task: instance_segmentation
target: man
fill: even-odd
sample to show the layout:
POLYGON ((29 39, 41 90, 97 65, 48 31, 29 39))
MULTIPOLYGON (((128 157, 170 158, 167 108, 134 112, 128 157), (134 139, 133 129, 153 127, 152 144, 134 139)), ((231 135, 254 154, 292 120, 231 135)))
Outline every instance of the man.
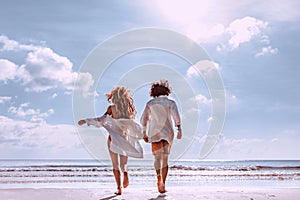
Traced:
POLYGON ((141 118, 141 124, 143 128, 143 133, 145 142, 151 143, 152 147, 152 153, 154 156, 154 166, 156 171, 157 177, 157 185, 159 193, 166 193, 165 184, 168 172, 168 159, 170 152, 171 147, 174 137, 174 131, 172 125, 172 118, 178 131, 177 135, 177 139, 181 139, 182 135, 181 131, 180 118, 176 103, 168 98, 169 94, 171 93, 171 89, 167 80, 160 80, 159 82, 155 82, 151 84, 150 96, 154 98, 147 102, 147 103, 141 118))

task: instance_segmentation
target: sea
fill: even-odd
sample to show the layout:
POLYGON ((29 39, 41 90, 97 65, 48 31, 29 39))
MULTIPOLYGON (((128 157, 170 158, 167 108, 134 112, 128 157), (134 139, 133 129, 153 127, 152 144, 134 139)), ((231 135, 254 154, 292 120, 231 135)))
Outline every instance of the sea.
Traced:
MULTIPOLYGON (((249 160, 227 161, 218 161, 190 160, 188 161, 174 161, 169 163, 169 172, 167 180, 168 185, 176 186, 185 185, 198 186, 245 187, 261 187, 284 188, 300 188, 300 160, 249 160)), ((114 177, 113 176, 111 162, 108 160, 104 161, 92 160, 0 160, 0 189, 15 188, 102 188, 115 187, 114 177)), ((148 185, 156 186, 156 177, 153 165, 153 160, 128 160, 128 171, 131 185, 135 187, 145 187, 148 185)))

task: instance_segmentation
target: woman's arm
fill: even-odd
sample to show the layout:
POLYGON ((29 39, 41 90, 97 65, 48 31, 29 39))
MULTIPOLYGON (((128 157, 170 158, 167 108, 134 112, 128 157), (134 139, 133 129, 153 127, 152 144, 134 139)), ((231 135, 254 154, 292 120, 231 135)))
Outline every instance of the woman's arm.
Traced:
POLYGON ((140 122, 142 126, 143 138, 145 142, 148 142, 149 141, 148 138, 146 131, 147 124, 149 119, 150 111, 150 109, 148 103, 147 103, 145 108, 141 117, 140 122))
MULTIPOLYGON (((83 119, 78 121, 78 125, 80 125, 80 126, 86 123, 87 123, 88 127, 90 125, 98 126, 98 122, 100 121, 101 117, 97 117, 99 118, 93 118, 83 119)), ((107 109, 107 110, 104 115, 107 115, 112 116, 112 109, 110 105, 107 109)))

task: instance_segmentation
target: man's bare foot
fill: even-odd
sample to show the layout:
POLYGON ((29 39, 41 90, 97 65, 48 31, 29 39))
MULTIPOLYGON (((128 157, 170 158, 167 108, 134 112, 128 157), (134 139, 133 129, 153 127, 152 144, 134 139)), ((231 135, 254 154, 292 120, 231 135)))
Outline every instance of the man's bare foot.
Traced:
POLYGON ((166 192, 164 183, 163 182, 159 182, 158 184, 157 182, 158 192, 162 193, 165 193, 166 192))
POLYGON ((124 188, 128 187, 129 183, 128 173, 126 172, 124 172, 124 176, 123 185, 124 188))
POLYGON ((120 195, 122 194, 122 190, 121 187, 118 187, 116 192, 113 194, 120 195))

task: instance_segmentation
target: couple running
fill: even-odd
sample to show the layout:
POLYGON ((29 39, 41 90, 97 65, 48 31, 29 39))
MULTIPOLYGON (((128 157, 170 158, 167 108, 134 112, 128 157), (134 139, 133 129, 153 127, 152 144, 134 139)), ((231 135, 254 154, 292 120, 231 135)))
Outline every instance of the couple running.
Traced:
POLYGON ((124 87, 116 87, 108 94, 106 94, 108 100, 111 104, 103 116, 98 118, 91 118, 78 121, 79 126, 87 123, 87 125, 93 125, 97 127, 104 127, 109 133, 107 144, 113 167, 113 172, 117 186, 116 195, 122 195, 121 172, 123 173, 123 187, 125 188, 129 185, 129 181, 127 167, 128 156, 138 158, 143 158, 143 151, 139 141, 142 137, 146 143, 151 143, 152 147, 152 153, 154 156, 154 165, 157 177, 157 188, 160 193, 166 193, 165 184, 168 172, 168 159, 171 147, 174 137, 173 125, 172 118, 177 128, 177 139, 181 139, 182 135, 181 130, 179 113, 175 102, 167 97, 171 93, 171 89, 167 80, 160 80, 159 82, 155 82, 151 84, 150 96, 154 98, 147 102, 147 103, 140 120, 142 127, 133 120, 135 117, 136 111, 133 103, 133 99, 128 90, 124 87))

